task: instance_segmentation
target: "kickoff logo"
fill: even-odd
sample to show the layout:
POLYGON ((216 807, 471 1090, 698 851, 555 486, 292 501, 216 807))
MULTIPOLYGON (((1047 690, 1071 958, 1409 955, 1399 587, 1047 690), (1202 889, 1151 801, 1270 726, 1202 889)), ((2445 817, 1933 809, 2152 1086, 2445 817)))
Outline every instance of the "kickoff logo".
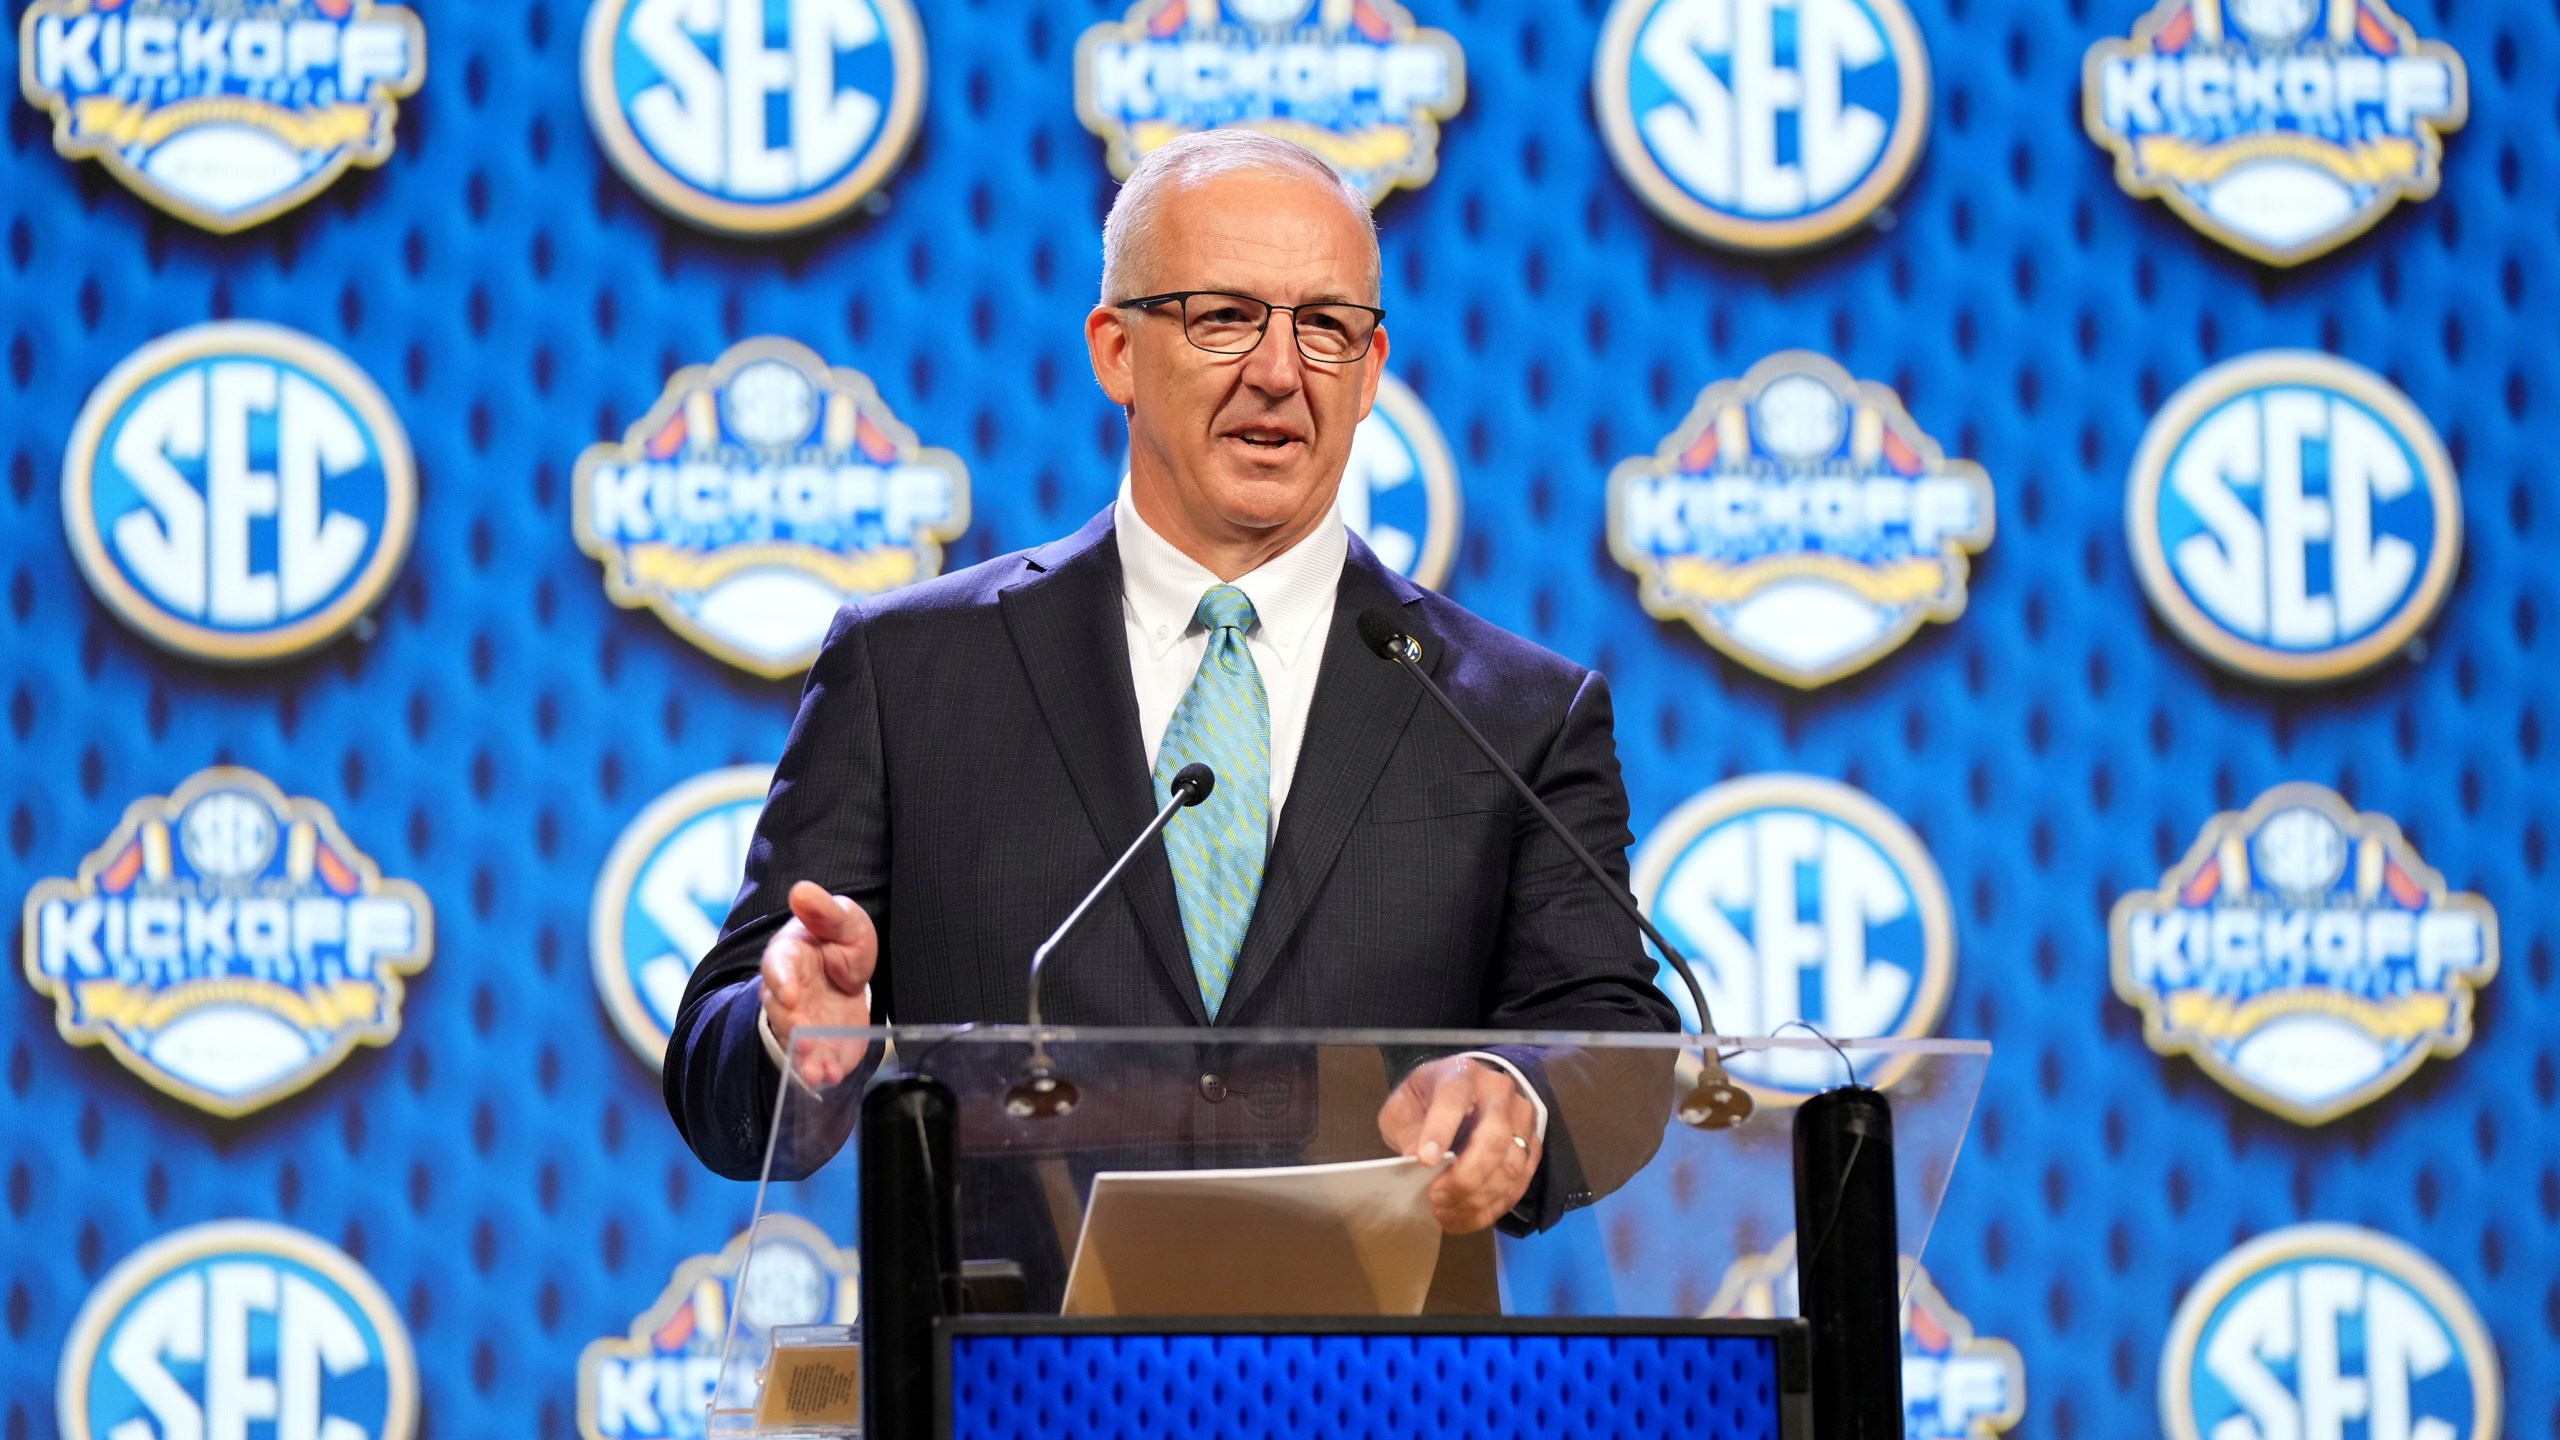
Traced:
POLYGON ((2295 682, 2333 680, 2372 670, 2400 652, 2432 620, 2454 581, 2461 549, 2461 500, 2452 463, 2431 425, 2397 389, 2360 366, 2317 352, 2267 351, 2218 364, 2175 393, 2149 425, 2133 462, 2125 515, 2137 571, 2154 606, 2183 641, 2246 677, 2295 682))
POLYGON ((1653 455, 1621 461, 1608 480, 1608 530, 1613 556, 1641 580, 1641 603, 1658 619, 1687 621, 1709 643, 1751 669, 1801 688, 1813 688, 1865 668, 1903 644, 1925 622, 1957 619, 1967 604, 1968 557, 1988 547, 1995 525, 1992 485, 1981 466, 1951 459, 1911 419, 1897 394, 1809 351, 1771 355, 1737 380, 1710 385, 1653 455))
POLYGON ((578 1368, 578 1425, 583 1440, 701 1440, 715 1396, 724 1409, 753 1409, 754 1393, 721 1395, 722 1359, 734 1311, 742 1347, 730 1376, 732 1386, 752 1386, 770 1351, 770 1333, 779 1325, 852 1324, 858 1316, 858 1267, 855 1251, 835 1248, 816 1227, 792 1215, 766 1215, 753 1232, 735 1237, 717 1256, 695 1256, 680 1264, 654 1303, 631 1323, 627 1336, 599 1338, 584 1348, 578 1368), (753 1236, 753 1261, 743 1292, 737 1282, 753 1236))
POLYGON ((2424 41, 2381 0, 2162 0, 2125 40, 2100 40, 2084 58, 2083 119, 2089 137, 2114 155, 2117 184, 2135 198, 2161 197, 2187 223, 2229 248, 2270 265, 2292 266, 2334 250, 2374 226, 2400 199, 2422 200, 2436 193, 2441 177, 2442 134, 2460 128, 2467 114, 2467 76, 2460 56, 2448 46, 2424 41))
POLYGON ((90 1295, 73 1322, 57 1374, 57 1419, 64 1440, 126 1440, 154 1436, 245 1436, 251 1433, 343 1440, 407 1440, 415 1431, 419 1377, 410 1340, 397 1312, 372 1277, 345 1253, 313 1236, 281 1225, 235 1220, 195 1225, 150 1243, 114 1267, 90 1295))
POLYGON ((794 340, 766 337, 740 342, 708 366, 687 367, 670 378, 659 401, 616 442, 591 446, 575 466, 574 524, 581 549, 605 565, 607 594, 624 608, 650 608, 686 639, 732 665, 771 679, 798 674, 814 660, 833 615, 841 605, 940 573, 943 545, 966 530, 970 506, 968 471, 951 450, 921 447, 860 371, 831 367, 794 340))
POLYGON ((319 801, 285 796, 270 780, 249 770, 219 766, 197 773, 169 796, 137 800, 105 843, 82 860, 77 878, 39 880, 23 905, 24 970, 38 994, 54 998, 59 1032, 74 1045, 104 1044, 120 1062, 160 1090, 217 1116, 242 1116, 305 1088, 335 1068, 358 1044, 386 1045, 400 1030, 405 981, 433 958, 433 915, 426 895, 410 881, 384 879, 319 801))
POLYGON ((1357 428, 1339 498, 1343 520, 1390 569, 1427 588, 1442 589, 1450 573, 1460 529, 1461 495, 1454 462, 1441 432, 1416 393, 1391 375, 1382 374, 1372 410, 1357 428))
POLYGON ((659 1068, 689 975, 715 942, 739 888, 747 851, 771 784, 771 767, 741 766, 714 771, 683 783, 651 803, 616 839, 594 892, 590 925, 592 970, 607 1009, 625 1040, 653 1068, 659 1068))
POLYGON ((775 235, 806 230, 837 218, 879 186, 903 156, 916 131, 927 87, 923 35, 909 0, 595 0, 588 13, 581 52, 581 85, 590 121, 611 163, 640 193, 671 214, 707 229, 745 235, 775 235))
POLYGON ((1662 218, 1707 242, 1744 251, 1785 252, 1832 240, 1863 224, 1894 196, 1917 162, 1928 123, 1931 71, 1921 34, 1901 0, 1616 0, 1604 25, 1593 71, 1593 103, 1609 152, 1622 175, 1662 218))
POLYGON ((114 369, 93 391, 74 424, 63 463, 63 518, 72 550, 98 599, 130 627, 178 654, 225 662, 273 661, 315 650, 358 622, 389 588, 410 545, 419 495, 408 438, 381 392, 345 356, 297 332, 253 321, 197 325, 147 344, 114 369))
POLYGON ((366 0, 33 0, 20 24, 20 83, 29 103, 53 115, 55 149, 67 159, 98 158, 127 187, 168 213, 216 233, 234 233, 293 209, 326 188, 351 166, 377 167, 393 153, 398 99, 417 92, 425 77, 425 36, 415 12, 366 0))
POLYGON ((1409 12, 1393 0, 1137 0, 1122 22, 1093 26, 1079 40, 1075 61, 1077 113, 1087 129, 1107 142, 1107 165, 1124 180, 1142 157, 1180 134, 1224 127, 1248 127, 1294 141, 1322 156, 1377 203, 1398 186, 1420 188, 1436 173, 1439 123, 1462 109, 1466 91, 1464 57, 1455 39, 1443 31, 1416 27, 1409 12))
POLYGON ((2160 1364, 2159 1405, 2168 1440, 2220 1440, 2250 1436, 2334 1440, 2352 1433, 2370 1440, 2497 1440, 2503 1386, 2495 1349, 2468 1297, 2436 1263, 2393 1237, 2347 1225, 2309 1224, 2273 1232, 2242 1245, 2215 1264, 2183 1299, 2170 1328, 2160 1364))
MULTIPOLYGON (((1902 1259, 1901 1366, 1905 1440, 1991 1440, 2015 1427, 2025 1414, 2026 1380, 2022 1355, 2005 1339, 1977 1336, 1970 1321, 1947 1301, 1924 1265, 1907 1257, 1902 1259)), ((1790 1235, 1770 1251, 1734 1262, 1704 1312, 1704 1318, 1771 1319, 1798 1315, 1800 1307, 1794 1236, 1790 1235)))
MULTIPOLYGON (((1830 780, 1798 775, 1764 775, 1725 782, 1694 797, 1666 818, 1638 850, 1631 885, 1649 915, 1690 958, 1722 1034, 1760 1037, 1797 1018, 1838 1036, 1918 1038, 1931 1033, 1947 1002, 1955 967, 1954 915, 1936 866, 1909 827, 1866 795, 1830 780)), ((1792 1103, 1838 1082, 1840 1061, 1828 1048, 1746 1051, 1727 1062, 1733 1074, 1765 1102, 1792 1103)), ((1909 1067, 1901 1061, 1860 1079, 1888 1089, 1909 1067)), ((1685 998, 1685 989, 1665 975, 1664 994, 1685 998)))
POLYGON ((2340 796, 2318 785, 2293 783, 2263 793, 2245 812, 2216 814, 2158 889, 2121 897, 2110 918, 2111 965, 2117 994, 2144 1014, 2146 1040, 2158 1054, 2190 1054, 2207 1073, 2245 1100, 2302 1125, 2322 1123, 2376 1100, 2410 1077, 2429 1055, 2458 1055, 2471 1041, 2474 992, 2494 978, 2499 961, 2497 915, 2481 896, 2452 893, 2387 817, 2355 812, 2340 796))

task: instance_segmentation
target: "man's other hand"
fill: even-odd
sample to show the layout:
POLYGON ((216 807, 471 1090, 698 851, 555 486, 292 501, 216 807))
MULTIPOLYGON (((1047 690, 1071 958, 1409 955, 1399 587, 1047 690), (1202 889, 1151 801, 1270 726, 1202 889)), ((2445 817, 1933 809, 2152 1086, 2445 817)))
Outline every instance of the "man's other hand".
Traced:
POLYGON ((1462 1125, 1468 1132, 1455 1160, 1433 1183, 1428 1194, 1436 1220, 1447 1234, 1464 1234, 1487 1229, 1521 1202, 1542 1157, 1534 1106, 1507 1072, 1466 1057, 1451 1057, 1412 1070, 1389 1098, 1378 1119, 1382 1138, 1401 1153, 1435 1166, 1456 1145, 1462 1125))
POLYGON ((871 1024, 869 984, 878 955, 878 937, 873 922, 861 906, 805 879, 793 885, 787 896, 792 916, 767 942, 761 961, 763 1015, 776 1041, 791 1055, 801 1081, 820 1089, 840 1083, 858 1067, 867 1046, 861 1041, 826 1042, 791 1051, 791 1037, 797 1026, 852 1027, 871 1024))

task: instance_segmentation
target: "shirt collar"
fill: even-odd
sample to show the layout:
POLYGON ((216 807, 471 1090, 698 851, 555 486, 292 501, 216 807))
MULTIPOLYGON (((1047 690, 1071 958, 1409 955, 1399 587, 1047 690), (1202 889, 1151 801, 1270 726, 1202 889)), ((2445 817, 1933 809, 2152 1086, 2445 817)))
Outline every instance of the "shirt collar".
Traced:
MULTIPOLYGON (((1233 582, 1255 605, 1255 632, 1283 668, 1296 668, 1321 620, 1333 604, 1348 555, 1348 532, 1336 510, 1299 542, 1233 582)), ((1129 484, 1125 480, 1113 511, 1123 575, 1124 602, 1139 625, 1152 658, 1161 659, 1187 635, 1196 631, 1194 616, 1201 596, 1220 579, 1153 530, 1137 511, 1129 484)))

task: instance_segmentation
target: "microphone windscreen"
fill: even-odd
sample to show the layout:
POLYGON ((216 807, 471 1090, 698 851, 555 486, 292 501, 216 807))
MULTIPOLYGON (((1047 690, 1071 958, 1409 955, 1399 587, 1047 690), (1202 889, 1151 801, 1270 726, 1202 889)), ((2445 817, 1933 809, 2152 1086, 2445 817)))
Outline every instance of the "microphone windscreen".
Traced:
POLYGON ((1362 613, 1357 622, 1358 633, 1363 643, 1375 653, 1384 658, 1394 659, 1399 648, 1398 642, 1405 638, 1395 618, 1386 610, 1373 608, 1362 613))
POLYGON ((1175 793, 1185 797, 1187 805, 1196 806, 1205 801, 1214 789, 1215 775, 1211 767, 1199 762, 1192 762, 1177 772, 1169 787, 1175 793))

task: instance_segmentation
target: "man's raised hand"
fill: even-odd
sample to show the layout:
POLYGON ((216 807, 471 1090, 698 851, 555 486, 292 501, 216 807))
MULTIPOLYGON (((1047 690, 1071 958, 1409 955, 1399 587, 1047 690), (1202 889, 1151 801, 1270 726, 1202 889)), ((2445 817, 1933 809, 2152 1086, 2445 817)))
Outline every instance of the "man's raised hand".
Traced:
POLYGON ((829 1027, 865 1026, 871 1023, 869 984, 878 956, 878 936, 871 918, 858 904, 805 879, 792 885, 787 897, 792 916, 767 942, 760 966, 764 1017, 776 1041, 791 1055, 801 1081, 821 1089, 844 1080, 859 1064, 867 1046, 861 1041, 828 1042, 791 1049, 792 1032, 800 1026, 829 1027))

